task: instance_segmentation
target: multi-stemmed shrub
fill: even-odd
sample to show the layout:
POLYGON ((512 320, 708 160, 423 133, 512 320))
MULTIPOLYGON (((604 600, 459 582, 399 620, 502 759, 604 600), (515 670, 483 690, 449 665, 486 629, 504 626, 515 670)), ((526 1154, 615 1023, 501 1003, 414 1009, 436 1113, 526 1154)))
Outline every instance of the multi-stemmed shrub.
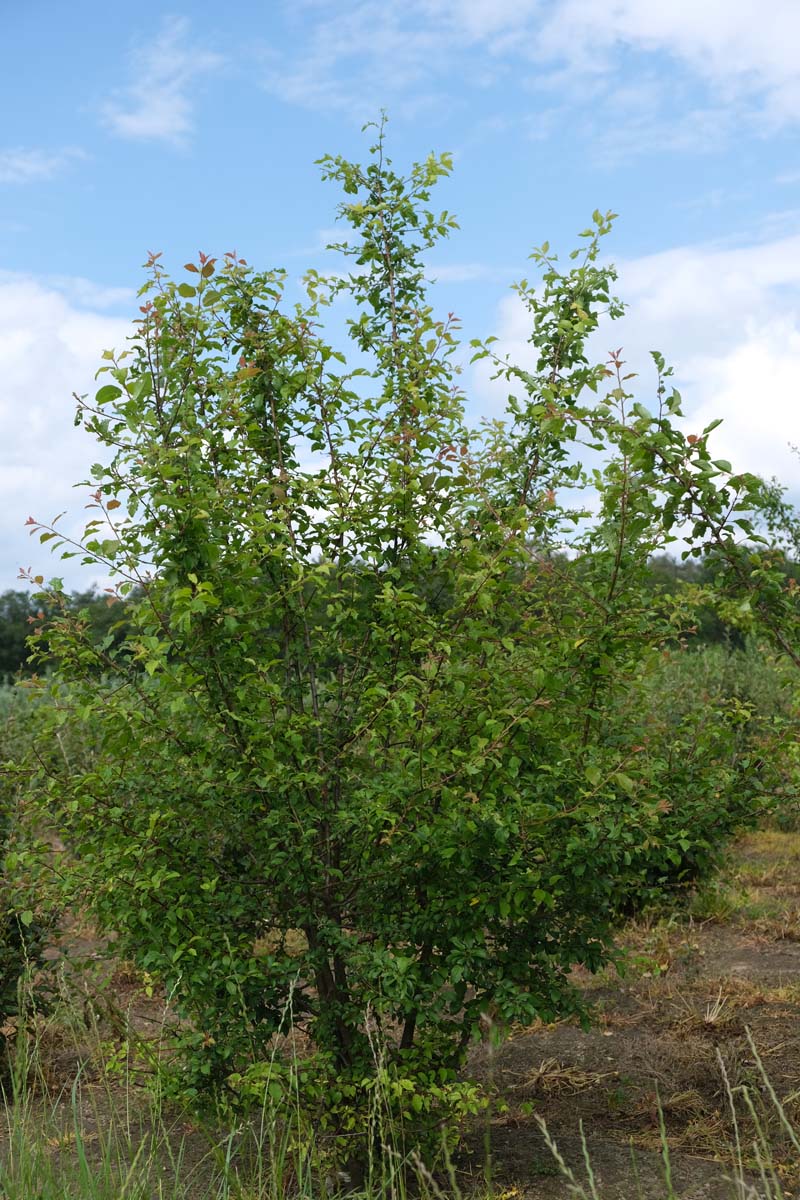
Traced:
MULTIPOLYGON (((428 209, 430 191, 450 163, 434 156, 401 177, 386 157, 382 129, 366 167, 326 158, 323 173, 343 186, 349 239, 338 248, 350 267, 329 280, 309 276, 307 300, 290 305, 284 273, 255 271, 236 255, 198 258, 174 281, 152 255, 139 318, 127 349, 106 352, 101 389, 80 403, 77 416, 105 450, 92 482, 93 517, 80 547, 36 521, 41 538, 109 573, 125 603, 125 640, 97 633, 65 607, 46 632, 59 720, 90 720, 99 746, 93 762, 50 790, 75 858, 70 884, 140 967, 164 979, 184 1016, 185 1087, 240 1098, 295 1085, 276 1038, 294 1028, 304 1096, 339 1133, 362 1130, 376 1078, 396 1109, 424 1124, 475 1098, 454 1075, 487 1013, 494 1025, 562 1016, 578 1004, 567 975, 576 962, 596 969, 612 952, 609 930, 669 817, 656 776, 672 764, 651 758, 638 721, 627 722, 623 700, 650 672, 659 652, 691 619, 678 600, 653 597, 646 566, 682 526, 700 547, 708 532, 733 547, 754 481, 711 459, 705 433, 685 437, 660 359, 650 408, 632 399, 619 357, 593 365, 585 345, 601 319, 622 311, 598 252, 613 218, 598 213, 565 271, 546 246, 534 254, 541 284, 517 288, 530 317, 532 361, 527 369, 495 359, 498 385, 510 392, 504 420, 470 426, 458 382, 458 322, 435 317, 426 298, 425 257, 455 222, 428 209), (355 365, 323 335, 322 316, 333 301, 348 317, 355 365), (587 443, 594 467, 579 465, 587 443)), ((732 796, 706 790, 705 802, 727 812, 732 796)), ((51 611, 59 605, 58 584, 43 589, 51 611)), ((492 342, 473 346, 475 357, 493 360, 492 342)))

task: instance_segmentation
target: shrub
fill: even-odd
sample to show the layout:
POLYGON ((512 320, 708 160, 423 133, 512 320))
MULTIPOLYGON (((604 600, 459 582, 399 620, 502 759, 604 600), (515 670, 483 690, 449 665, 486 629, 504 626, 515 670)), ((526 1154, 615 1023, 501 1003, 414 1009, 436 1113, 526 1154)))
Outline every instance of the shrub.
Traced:
MULTIPOLYGON (((288 307, 283 273, 254 271, 235 255, 199 258, 174 282, 152 255, 138 324, 127 350, 104 354, 107 380, 77 416, 111 454, 94 471, 91 521, 81 546, 34 522, 42 539, 114 575, 129 620, 122 643, 76 619, 55 583, 42 591, 57 616, 45 632, 57 665, 55 720, 91 719, 100 743, 95 761, 50 788, 76 855, 71 884, 141 967, 164 978, 184 1013, 185 1091, 240 1097, 267 1085, 279 1034, 302 1029, 317 1058, 307 1071, 344 1132, 361 1130, 377 1053, 389 1093, 429 1125, 459 1104, 454 1075, 487 1010, 496 1024, 562 1016, 578 1005, 567 975, 576 962, 596 969, 612 952, 610 931, 622 898, 635 886, 640 854, 665 822, 652 766, 642 757, 639 728, 622 719, 621 697, 647 673, 661 643, 689 620, 678 599, 653 599, 647 562, 701 506, 721 534, 754 483, 711 460, 705 435, 687 439, 671 421, 681 410, 660 358, 656 415, 628 396, 620 357, 590 365, 585 344, 603 314, 618 315, 613 269, 599 265, 600 240, 613 220, 597 212, 566 272, 546 245, 534 253, 542 288, 517 287, 531 320, 532 371, 493 360, 512 389, 505 421, 470 428, 456 383, 457 321, 435 319, 426 301, 423 256, 456 223, 428 209, 430 191, 450 162, 433 156, 402 178, 387 160, 382 129, 366 167, 325 158, 322 172, 343 186, 352 240, 338 247, 353 269, 331 280, 308 276, 309 301, 288 307), (321 333, 320 314, 331 300, 349 304, 355 367, 321 333), (586 441, 602 452, 602 466, 584 471, 575 454, 586 441)), ((493 359, 492 342, 474 345, 475 358, 493 359)))

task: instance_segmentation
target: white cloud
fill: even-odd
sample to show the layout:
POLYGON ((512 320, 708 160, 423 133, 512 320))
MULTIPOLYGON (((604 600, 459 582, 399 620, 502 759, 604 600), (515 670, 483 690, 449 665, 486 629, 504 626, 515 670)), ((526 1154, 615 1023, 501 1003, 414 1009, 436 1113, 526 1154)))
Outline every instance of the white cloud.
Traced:
POLYGON ((24 524, 29 515, 46 522, 65 508, 64 528, 78 533, 83 525, 85 496, 71 486, 87 476, 90 464, 97 459, 97 449, 90 436, 73 425, 75 406, 72 392, 91 393, 102 349, 122 345, 130 330, 129 322, 98 311, 85 279, 79 282, 74 294, 37 280, 7 273, 0 277, 0 590, 14 586, 18 568, 30 566, 44 575, 64 575, 70 585, 85 586, 91 577, 74 565, 63 564, 28 534, 24 524), (83 305, 77 303, 73 294, 82 295, 83 305))
POLYGON ((800 63, 796 51, 800 36, 800 7, 792 0, 774 0, 766 7, 758 0, 672 0, 667 5, 645 0, 611 0, 600 6, 593 0, 562 0, 551 11, 538 36, 538 54, 564 57, 584 69, 604 69, 603 55, 625 46, 646 52, 662 52, 683 63, 711 85, 727 104, 738 97, 755 97, 763 101, 766 115, 775 122, 796 121, 800 118, 800 63))
POLYGON ((18 147, 0 150, 0 184, 23 184, 47 180, 52 178, 77 161, 86 157, 84 152, 75 147, 54 151, 47 151, 37 148, 26 148, 18 147))
MULTIPOLYGON (((798 464, 788 445, 800 443, 800 235, 740 248, 709 246, 684 247, 620 263, 619 293, 630 307, 621 322, 605 324, 593 341, 592 352, 599 360, 612 347, 622 347, 628 369, 637 372, 636 397, 652 409, 655 399, 656 378, 648 351, 658 348, 675 368, 675 382, 683 396, 687 427, 699 431, 718 416, 724 421, 712 436, 717 455, 731 460, 737 467, 780 479, 800 501, 798 464)), ((497 330, 504 352, 521 365, 532 365, 534 355, 527 341, 530 330, 528 314, 515 296, 501 303, 497 330)), ((507 389, 489 385, 484 368, 475 374, 477 392, 496 411, 507 389)))
POLYGON ((312 108, 339 109, 360 120, 391 102, 392 112, 409 118, 459 100, 458 94, 467 82, 480 87, 492 83, 507 67, 501 55, 527 43, 531 17, 539 10, 541 0, 377 0, 358 0, 344 5, 335 0, 291 0, 290 10, 298 32, 296 57, 288 62, 272 52, 266 53, 264 86, 283 100, 312 108), (457 90, 441 84, 446 72, 473 48, 485 51, 479 62, 473 61, 469 75, 459 73, 457 90), (307 16, 311 36, 303 37, 298 17, 307 16))
POLYGON ((419 5, 412 0, 408 6, 377 0, 362 0, 346 6, 325 3, 309 5, 318 16, 312 23, 312 33, 293 60, 286 61, 278 52, 268 51, 265 56, 264 86, 285 101, 314 109, 340 109, 361 120, 371 113, 376 113, 391 97, 394 111, 411 106, 418 110, 433 102, 428 90, 441 46, 437 24, 410 19, 410 9, 419 13, 419 5))
POLYGON ((768 478, 776 477, 791 490, 796 502, 800 497, 798 460, 789 447, 800 442, 800 323, 796 314, 785 317, 775 315, 771 323, 750 329, 740 344, 730 348, 726 354, 695 359, 692 365, 699 404, 691 410, 699 430, 718 416, 724 416, 724 423, 714 435, 714 445, 719 454, 768 478))
POLYGON ((103 107, 102 114, 106 124, 119 136, 136 140, 159 140, 178 145, 183 144, 192 131, 192 104, 189 93, 190 87, 196 77, 218 68, 223 61, 220 55, 188 44, 189 23, 183 18, 170 18, 164 21, 161 31, 152 43, 137 48, 131 55, 131 71, 134 81, 103 107))
POLYGON ((743 133, 760 135, 800 122, 800 63, 794 50, 800 36, 800 7, 792 0, 773 0, 767 10, 756 0, 673 0, 667 5, 646 0, 611 0, 600 6, 593 0, 560 0, 542 11, 530 47, 530 57, 544 70, 538 87, 567 91, 572 96, 574 113, 596 158, 611 164, 642 151, 718 151, 721 145, 734 143, 743 133))
POLYGON ((56 275, 40 276, 34 281, 18 272, 0 269, 0 285, 19 285, 21 281, 33 283, 47 291, 55 292, 81 309, 105 310, 124 305, 129 311, 134 311, 135 289, 100 285, 84 277, 56 275))
POLYGON ((767 11, 757 0, 672 0, 668 5, 642 0, 510 0, 357 0, 343 5, 337 0, 290 0, 289 10, 296 53, 285 59, 270 51, 265 56, 264 86, 285 101, 318 110, 339 109, 360 120, 387 103, 396 115, 416 116, 463 104, 468 91, 498 83, 521 90, 520 119, 535 137, 567 122, 591 145, 593 157, 612 163, 644 150, 677 151, 715 149, 745 129, 763 131, 800 120, 800 7, 795 0, 774 0, 767 11), (544 96, 545 124, 524 103, 525 90, 544 96))
POLYGON ((620 287, 631 309, 621 325, 621 340, 632 349, 660 348, 675 365, 677 380, 685 398, 687 414, 700 428, 718 416, 725 420, 714 436, 718 454, 768 477, 775 475, 798 495, 797 462, 787 444, 800 442, 800 234, 755 245, 736 248, 686 247, 620 264, 620 287))
POLYGON ((124 305, 129 311, 134 311, 134 302, 136 298, 136 290, 132 288, 97 285, 94 281, 78 276, 67 276, 56 275, 45 277, 42 281, 45 285, 55 289, 76 305, 94 310, 107 310, 124 305))

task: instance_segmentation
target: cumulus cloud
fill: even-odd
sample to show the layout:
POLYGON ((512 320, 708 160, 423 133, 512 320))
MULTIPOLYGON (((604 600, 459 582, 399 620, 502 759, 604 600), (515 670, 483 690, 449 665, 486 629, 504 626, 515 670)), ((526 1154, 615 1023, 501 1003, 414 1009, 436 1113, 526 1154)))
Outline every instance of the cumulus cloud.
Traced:
POLYGON ((0 277, 0 590, 14 586, 19 567, 33 566, 38 573, 63 575, 71 586, 86 586, 91 577, 75 565, 63 565, 27 534, 24 524, 29 514, 45 522, 66 509, 63 527, 76 533, 83 526, 85 495, 72 486, 86 476, 98 450, 84 431, 73 427, 75 404, 72 393, 91 392, 102 349, 122 345, 131 328, 129 322, 99 310, 101 305, 92 306, 90 288, 84 279, 73 292, 34 279, 7 273, 0 277))
POLYGON ((800 442, 800 236, 795 235, 741 248, 687 247, 621 264, 621 288, 631 308, 620 329, 626 347, 658 346, 675 365, 676 375, 685 397, 687 413, 700 428, 718 416, 725 420, 714 436, 719 454, 767 477, 776 476, 799 496, 797 462, 788 444, 800 442))
POLYGON ((136 140, 162 141, 178 145, 185 143, 193 128, 190 89, 196 78, 218 68, 223 61, 220 55, 192 45, 188 42, 189 24, 185 19, 172 17, 164 21, 160 32, 151 43, 137 47, 131 54, 130 70, 134 81, 103 106, 102 115, 107 126, 121 137, 136 140))
MULTIPOLYGON (((683 397, 688 426, 698 432, 716 417, 724 420, 713 435, 715 452, 738 467, 781 480, 800 502, 798 463, 789 445, 800 443, 800 235, 744 247, 688 246, 619 263, 619 292, 629 307, 623 320, 604 324, 591 347, 598 360, 621 345, 628 369, 637 372, 637 398, 653 407, 656 381, 649 350, 658 349, 675 368, 675 381, 683 397)), ((504 352, 521 365, 533 365, 534 354, 527 342, 530 330, 528 316, 516 296, 502 301, 496 329, 504 352)), ((506 392, 491 385, 483 368, 475 376, 477 392, 485 406, 498 411, 506 392)))

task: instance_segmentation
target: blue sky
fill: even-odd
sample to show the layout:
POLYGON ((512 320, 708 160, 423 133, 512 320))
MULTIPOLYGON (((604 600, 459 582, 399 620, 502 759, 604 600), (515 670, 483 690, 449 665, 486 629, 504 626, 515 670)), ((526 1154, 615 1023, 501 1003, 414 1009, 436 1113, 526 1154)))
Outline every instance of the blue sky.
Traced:
MULTIPOLYGON (((461 228, 431 260, 437 307, 460 314, 466 337, 495 333, 521 361, 528 353, 523 315, 507 285, 528 272, 527 253, 545 239, 567 252, 595 207, 621 214, 608 251, 620 267, 620 291, 631 307, 622 327, 607 336, 642 373, 642 399, 651 393, 646 351, 659 347, 675 365, 691 423, 726 418, 716 437, 718 454, 795 487, 800 463, 787 446, 800 440, 800 5, 794 0, 670 0, 323 0, 121 5, 0 0, 4 56, 0 100, 0 589, 13 586, 20 566, 64 575, 73 587, 92 580, 73 566, 68 572, 25 535, 24 520, 68 510, 69 529, 80 528, 84 497, 72 488, 96 456, 88 436, 72 428, 72 391, 89 392, 102 349, 124 341, 146 252, 159 250, 174 269, 201 250, 215 254, 234 248, 257 266, 284 266, 298 278, 309 265, 323 269, 338 196, 313 164, 325 151, 359 157, 367 145, 360 126, 387 108, 392 156, 398 166, 435 149, 454 152, 455 174, 440 190, 440 204, 457 212, 461 228)), ((473 415, 498 415, 502 397, 477 369, 463 377, 473 415)))

